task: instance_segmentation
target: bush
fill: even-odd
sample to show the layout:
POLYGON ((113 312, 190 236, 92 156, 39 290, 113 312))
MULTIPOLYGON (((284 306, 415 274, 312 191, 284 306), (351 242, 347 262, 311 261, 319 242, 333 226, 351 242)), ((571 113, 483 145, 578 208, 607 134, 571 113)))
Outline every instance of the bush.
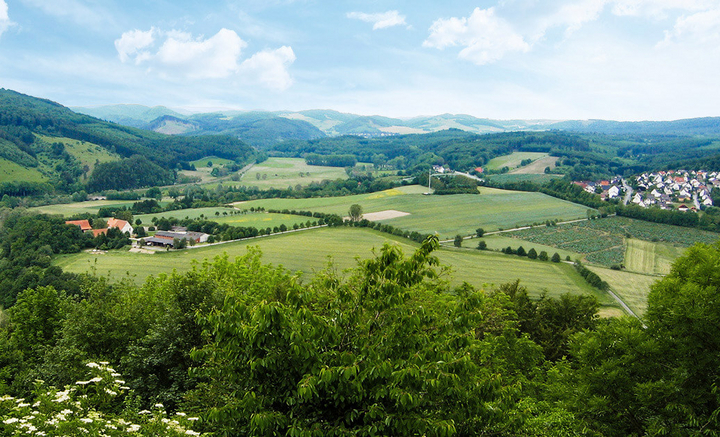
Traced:
POLYGON ((477 247, 478 250, 487 250, 487 244, 484 240, 480 240, 477 247))
POLYGON ((561 260, 560 255, 558 253, 554 253, 554 254, 551 259, 551 261, 555 263, 559 263, 561 260))
POLYGON ((538 259, 542 261, 546 261, 549 259, 546 251, 541 251, 539 255, 538 254, 538 259))
POLYGON ((537 259, 538 255, 535 249, 533 248, 532 248, 528 251, 527 256, 530 259, 537 259))

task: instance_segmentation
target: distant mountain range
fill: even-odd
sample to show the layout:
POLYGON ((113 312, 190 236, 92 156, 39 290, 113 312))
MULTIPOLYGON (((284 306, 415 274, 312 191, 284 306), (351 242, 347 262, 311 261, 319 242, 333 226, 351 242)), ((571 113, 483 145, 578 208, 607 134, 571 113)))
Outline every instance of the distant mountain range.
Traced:
POLYGON ((167 134, 186 135, 223 134, 235 136, 257 147, 267 148, 285 140, 310 140, 328 136, 353 135, 372 137, 400 134, 427 133, 453 128, 479 134, 519 131, 538 131, 557 130, 584 133, 643 135, 675 135, 682 136, 695 135, 720 136, 720 117, 712 117, 667 121, 622 122, 603 120, 496 120, 480 118, 462 114, 446 114, 402 119, 379 116, 365 116, 329 110, 281 111, 224 111, 186 115, 162 106, 148 107, 137 105, 113 105, 97 107, 74 107, 75 111, 112 122, 167 134))

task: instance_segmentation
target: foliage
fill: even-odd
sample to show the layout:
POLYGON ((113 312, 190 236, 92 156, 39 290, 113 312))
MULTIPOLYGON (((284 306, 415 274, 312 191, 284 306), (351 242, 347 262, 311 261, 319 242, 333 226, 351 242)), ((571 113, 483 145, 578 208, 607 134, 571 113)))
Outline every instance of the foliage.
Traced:
POLYGON ((351 220, 355 222, 359 221, 362 217, 363 211, 362 206, 358 204, 352 204, 349 209, 348 214, 351 220))
POLYGON ((87 364, 92 377, 88 380, 78 381, 72 386, 65 386, 64 390, 46 386, 43 381, 38 381, 32 395, 33 401, 7 396, 0 397, 0 429, 3 435, 24 436, 43 436, 90 435, 123 436, 129 433, 145 436, 160 436, 175 437, 201 434, 192 430, 193 423, 200 419, 181 412, 169 417, 160 403, 156 404, 151 410, 133 411, 132 405, 133 393, 125 384, 120 375, 105 362, 87 364), (123 400, 129 401, 123 409, 123 400))
POLYGON ((202 319, 214 341, 194 355, 205 362, 199 372, 207 381, 195 395, 211 407, 208 418, 220 435, 243 434, 339 435, 349 433, 364 435, 383 434, 470 435, 497 428, 500 417, 485 406, 503 407, 502 390, 513 391, 511 382, 524 367, 538 360, 537 349, 513 333, 513 327, 502 322, 503 303, 473 291, 465 291, 452 301, 438 293, 437 274, 433 268, 437 261, 430 253, 437 245, 437 239, 428 239, 412 257, 404 259, 398 249, 385 245, 376 258, 363 262, 357 274, 344 284, 330 273, 314 282, 309 290, 292 286, 272 295, 236 293, 212 314, 202 319), (496 371, 503 359, 511 359, 510 369, 502 378, 496 371), (425 308, 424 303, 434 299, 434 308, 425 308))
POLYGON ((463 236, 461 235, 456 235, 454 239, 453 243, 455 247, 461 247, 463 242, 463 236))
POLYGON ((175 176, 172 172, 168 171, 153 163, 146 158, 140 155, 135 155, 130 158, 118 161, 97 164, 89 178, 87 185, 88 190, 95 192, 110 189, 129 189, 160 185, 167 185, 174 182, 175 176))

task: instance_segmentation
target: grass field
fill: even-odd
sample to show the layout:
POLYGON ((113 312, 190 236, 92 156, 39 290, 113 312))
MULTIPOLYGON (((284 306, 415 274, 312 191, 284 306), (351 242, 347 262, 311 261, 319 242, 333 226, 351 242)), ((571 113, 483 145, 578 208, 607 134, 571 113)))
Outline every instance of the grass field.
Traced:
POLYGON ((315 166, 307 165, 304 159, 298 158, 277 158, 271 157, 265 161, 252 167, 239 181, 224 183, 238 186, 257 187, 261 189, 267 189, 271 188, 284 189, 298 185, 306 186, 313 182, 318 182, 325 180, 348 179, 347 174, 343 168, 339 167, 315 166))
POLYGON ((498 170, 507 167, 511 170, 521 166, 521 161, 529 159, 534 161, 540 159, 548 157, 548 153, 532 152, 514 152, 511 154, 497 157, 490 160, 485 167, 489 170, 498 170))
POLYGON ((231 164, 235 161, 214 156, 209 156, 190 162, 197 168, 209 168, 208 173, 212 168, 207 165, 211 163, 215 166, 223 165, 227 164, 231 164))
MULTIPOLYGON (((482 240, 486 241, 488 249, 495 250, 500 250, 509 246, 516 250, 521 245, 527 253, 533 247, 538 254, 542 251, 546 251, 550 257, 557 252, 564 261, 568 255, 573 260, 582 258, 582 255, 576 252, 567 250, 560 249, 545 245, 517 239, 499 234, 487 236, 482 239, 482 240)), ((463 246, 475 248, 481 239, 474 238, 473 239, 464 241, 463 246)))
POLYGON ((548 168, 552 169, 556 167, 557 157, 550 156, 546 156, 541 158, 534 161, 528 165, 520 167, 515 169, 510 172, 512 174, 545 174, 545 168, 550 167, 548 168))
POLYGON ((177 218, 179 220, 187 218, 193 219, 198 218, 202 215, 208 220, 223 224, 227 224, 234 226, 264 228, 270 227, 273 228, 282 224, 291 227, 295 224, 304 223, 308 221, 316 221, 317 219, 297 215, 266 213, 257 213, 235 214, 236 211, 226 208, 199 208, 197 209, 170 211, 156 214, 147 214, 134 216, 135 219, 141 219, 143 224, 147 226, 152 222, 153 217, 177 218), (216 211, 219 215, 215 215, 216 211))
POLYGON ((407 186, 375 193, 340 197, 303 199, 264 199, 237 204, 238 208, 263 207, 270 209, 306 210, 346 215, 351 204, 359 204, 365 213, 376 212, 393 209, 409 213, 407 216, 381 221, 402 229, 430 234, 437 233, 442 240, 452 238, 457 234, 472 235, 479 226, 488 231, 511 228, 528 224, 544 222, 549 219, 565 220, 585 217, 588 208, 538 193, 500 190, 482 187, 479 195, 464 194, 460 195, 428 196, 420 194, 426 190, 422 186, 407 186))
POLYGON ((599 275, 601 279, 609 283, 612 289, 638 316, 642 317, 647 308, 647 296, 650 290, 650 286, 660 278, 652 276, 624 271, 620 271, 592 266, 587 267, 599 275))
POLYGON ((27 168, 4 158, 0 158, 0 182, 28 181, 29 182, 45 182, 47 179, 41 172, 34 168, 27 168))
POLYGON ((97 214, 97 213, 101 207, 123 206, 130 207, 137 201, 124 201, 102 200, 100 201, 94 201, 78 202, 66 204, 47 205, 43 206, 28 208, 28 210, 35 213, 56 214, 66 216, 71 216, 83 213, 97 214))
POLYGON ((652 242, 635 239, 626 239, 627 247, 625 254, 625 268, 630 271, 654 275, 664 275, 669 274, 672 262, 682 255, 685 250, 685 248, 665 243, 652 242))
POLYGON ((517 183, 526 181, 541 185, 558 178, 562 177, 561 175, 549 174, 534 174, 507 173, 492 175, 485 177, 490 181, 498 183, 517 183))
MULTIPOLYGON (((342 270, 356 266, 356 258, 371 258, 373 248, 379 249, 385 242, 398 245, 408 255, 416 248, 416 244, 368 229, 356 228, 324 228, 197 248, 183 251, 148 254, 131 253, 126 251, 113 251, 103 254, 84 253, 59 256, 54 262, 68 272, 85 272, 94 268, 99 275, 109 274, 113 279, 128 276, 141 283, 147 276, 170 272, 174 269, 178 271, 186 271, 191 268, 192 260, 212 259, 225 253, 232 258, 246 254, 248 246, 259 246, 263 253, 263 261, 277 265, 283 265, 290 270, 310 275, 325 268, 331 256, 337 269, 342 270), (302 248, 302 256, 298 252, 298 248, 302 248)), ((545 288, 552 297, 565 293, 589 293, 597 296, 604 305, 610 305, 609 311, 613 311, 611 298, 606 293, 598 293, 584 282, 571 265, 527 260, 491 252, 455 248, 436 251, 442 264, 453 266, 452 284, 457 285, 467 282, 473 286, 486 288, 520 279, 533 295, 539 295, 545 288)))
POLYGON ((119 156, 110 152, 106 149, 96 144, 63 137, 54 137, 38 135, 39 138, 49 144, 59 142, 63 144, 67 152, 81 162, 81 167, 87 165, 89 169, 87 173, 88 177, 92 172, 96 163, 101 163, 120 160, 119 156))

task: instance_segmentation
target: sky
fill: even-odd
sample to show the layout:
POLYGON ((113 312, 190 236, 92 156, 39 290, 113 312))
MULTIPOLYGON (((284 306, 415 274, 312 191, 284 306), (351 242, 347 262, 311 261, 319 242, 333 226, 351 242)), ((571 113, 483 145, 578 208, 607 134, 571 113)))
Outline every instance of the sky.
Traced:
POLYGON ((282 0, 169 1, 163 0, 0 0, 0 87, 53 100, 67 106, 96 106, 114 104, 161 105, 189 111, 330 109, 357 114, 408 117, 449 113, 496 119, 557 119, 665 120, 720 115, 720 0, 494 0, 490 1, 282 0))

